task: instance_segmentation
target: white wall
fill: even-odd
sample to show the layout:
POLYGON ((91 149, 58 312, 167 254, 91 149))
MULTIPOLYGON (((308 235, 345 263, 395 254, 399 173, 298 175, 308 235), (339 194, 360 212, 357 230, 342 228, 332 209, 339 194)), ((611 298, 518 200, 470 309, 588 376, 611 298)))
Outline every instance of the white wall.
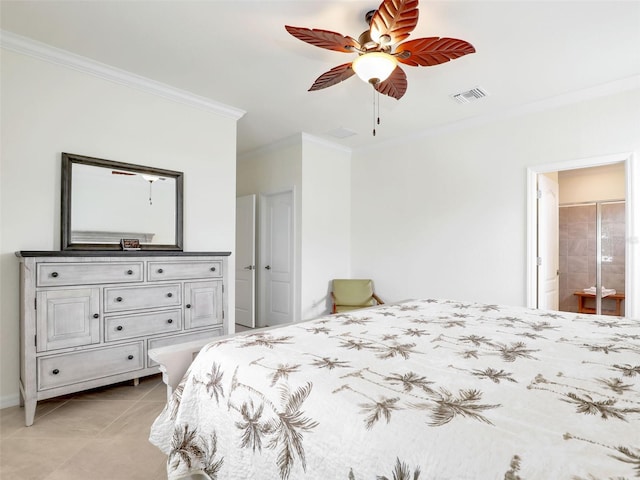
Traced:
MULTIPOLYGON (((256 216, 257 220, 256 239, 256 319, 257 326, 264 326, 260 314, 260 305, 263 300, 259 286, 263 282, 264 264, 260 257, 260 238, 259 220, 263 206, 261 195, 281 192, 292 190, 294 194, 294 231, 296 250, 294 273, 295 277, 299 280, 301 260, 300 255, 301 236, 300 231, 301 223, 301 200, 300 193, 302 185, 301 166, 302 145, 300 135, 282 141, 265 149, 244 155, 237 163, 237 197, 256 193, 257 199, 256 216)), ((294 293, 294 300, 295 318, 299 318, 301 292, 298 281, 298 287, 294 293)))
POLYGON ((351 199, 350 195, 351 175, 351 152, 316 140, 309 136, 303 136, 302 179, 302 203, 303 215, 302 219, 301 304, 301 319, 313 318, 330 311, 330 283, 333 278, 350 278, 350 261, 351 199))
POLYGON ((354 152, 352 176, 352 276, 372 277, 376 282, 378 293, 390 300, 424 297, 436 297, 518 305, 526 305, 526 168, 530 166, 640 150, 640 89, 540 112, 496 121, 489 124, 369 150, 354 152))
MULTIPOLYGON (((246 155, 237 164, 237 196, 252 194, 269 194, 293 188, 295 205, 296 267, 297 289, 295 293, 296 302, 294 318, 298 320, 312 318, 328 311, 328 287, 331 279, 349 276, 350 198, 350 151, 308 135, 301 134, 246 155)), ((257 276, 258 285, 263 270, 258 257, 257 276)), ((258 216, 262 206, 258 203, 258 216)), ((259 246, 260 233, 256 242, 259 246)), ((262 323, 258 317, 258 325, 262 323)))
MULTIPOLYGON (((233 251, 235 247, 235 191, 236 119, 163 98, 159 96, 28 56, 3 49, 1 61, 2 129, 0 184, 2 226, 0 240, 0 374, 0 405, 18 403, 18 331, 18 261, 13 252, 20 250, 57 250, 60 246, 60 153, 66 152, 137 164, 149 165, 184 172, 184 249, 191 251, 233 251)), ((229 284, 229 316, 234 312, 234 281, 229 284)), ((229 266, 231 281, 236 271, 232 255, 229 266)))

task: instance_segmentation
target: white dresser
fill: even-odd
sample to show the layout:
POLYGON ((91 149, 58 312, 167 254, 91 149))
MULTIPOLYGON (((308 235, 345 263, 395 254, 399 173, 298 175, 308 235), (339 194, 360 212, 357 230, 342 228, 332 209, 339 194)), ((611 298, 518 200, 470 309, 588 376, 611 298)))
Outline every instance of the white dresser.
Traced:
POLYGON ((132 379, 136 382, 141 377, 158 373, 158 365, 147 356, 149 349, 203 340, 230 333, 227 315, 228 299, 226 291, 229 252, 72 251, 58 252, 22 252, 16 254, 20 259, 21 288, 20 343, 20 379, 21 401, 25 407, 25 422, 28 427, 33 423, 37 401, 66 394, 132 379))

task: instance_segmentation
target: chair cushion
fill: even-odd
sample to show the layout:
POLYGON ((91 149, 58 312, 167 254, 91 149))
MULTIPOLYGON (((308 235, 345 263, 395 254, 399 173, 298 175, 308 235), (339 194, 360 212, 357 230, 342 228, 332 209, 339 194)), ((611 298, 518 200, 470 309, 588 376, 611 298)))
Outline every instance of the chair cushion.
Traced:
POLYGON ((335 279, 333 282, 333 292, 335 299, 335 304, 339 306, 347 306, 362 307, 375 305, 376 303, 372 296, 373 294, 373 284, 371 279, 335 279))

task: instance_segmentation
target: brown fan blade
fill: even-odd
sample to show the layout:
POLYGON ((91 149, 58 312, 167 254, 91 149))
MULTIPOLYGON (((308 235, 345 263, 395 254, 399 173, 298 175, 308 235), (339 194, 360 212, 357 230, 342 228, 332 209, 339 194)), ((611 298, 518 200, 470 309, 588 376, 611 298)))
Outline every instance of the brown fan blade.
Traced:
POLYGON ((418 22, 418 0, 384 0, 371 19, 370 32, 371 38, 375 41, 379 41, 384 36, 388 37, 384 43, 389 44, 395 44, 407 38, 418 22))
POLYGON ((330 50, 351 53, 361 48, 360 45, 356 40, 351 37, 342 35, 338 33, 319 29, 312 29, 301 27, 295 27, 286 25, 285 27, 288 32, 295 37, 309 44, 330 50))
POLYGON ((405 72, 398 65, 391 74, 385 81, 381 82, 374 86, 377 91, 385 95, 398 99, 398 100, 404 96, 408 86, 407 78, 405 72))
POLYGON ((422 38, 405 42, 396 47, 395 55, 399 62, 407 65, 416 66, 431 66, 447 62, 465 55, 475 52, 475 48, 468 42, 458 39, 442 37, 431 37, 427 38, 422 38))
POLYGON ((346 63, 333 68, 330 71, 326 72, 317 78, 309 90, 312 91, 323 89, 332 86, 349 78, 355 74, 355 72, 352 67, 352 63, 346 63))

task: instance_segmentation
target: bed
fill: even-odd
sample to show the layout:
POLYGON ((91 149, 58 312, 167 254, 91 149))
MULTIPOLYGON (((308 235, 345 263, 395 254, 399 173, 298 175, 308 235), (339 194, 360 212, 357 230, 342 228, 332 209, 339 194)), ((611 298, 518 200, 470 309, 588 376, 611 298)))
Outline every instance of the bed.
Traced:
POLYGON ((620 317, 586 315, 444 300, 414 300, 315 319, 274 329, 230 337, 207 344, 196 357, 152 427, 149 439, 168 456, 167 465, 169 479, 194 478, 228 480, 327 479, 361 480, 603 480, 640 478, 640 322, 620 317))

